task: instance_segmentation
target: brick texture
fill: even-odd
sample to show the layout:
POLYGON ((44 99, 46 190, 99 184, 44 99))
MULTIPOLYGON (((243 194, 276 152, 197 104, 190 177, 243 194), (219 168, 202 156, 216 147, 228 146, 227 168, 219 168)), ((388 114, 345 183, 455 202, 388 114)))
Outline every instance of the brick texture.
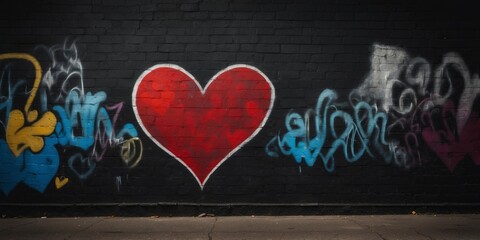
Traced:
MULTIPOLYGON (((123 1, 119 0, 35 1, 18 0, 4 4, 0 16, 0 54, 6 58, 0 61, 0 148, 0 203, 113 203, 121 202, 226 203, 282 203, 397 204, 480 203, 480 130, 478 96, 480 92, 479 72, 480 32, 474 3, 466 1, 320 1, 196 1, 123 1), (257 134, 211 172, 207 181, 200 184, 194 173, 156 143, 142 127, 135 115, 132 96, 137 79, 148 69, 158 64, 176 65, 189 72, 203 88, 216 73, 232 65, 242 64, 254 67, 267 76, 274 88, 275 96, 270 114, 257 134), (57 124, 47 121, 27 134, 38 130, 45 143, 33 143, 7 126, 22 122, 29 126, 34 122, 11 117, 15 109, 27 116, 29 111, 39 110, 38 120, 46 111, 55 115, 57 124), (43 72, 38 91, 33 91, 35 74, 29 61, 8 57, 7 53, 26 53, 38 60, 43 72), (333 90, 336 98, 324 112, 316 111, 320 96, 327 89, 333 90), (369 117, 358 102, 367 103, 373 116, 385 116, 385 127, 380 118, 369 117), (36 92, 29 110, 25 109, 32 92, 36 92), (316 150, 322 153, 318 156, 301 156, 316 150), (325 141, 315 147, 313 140, 320 140, 323 133, 325 141), (26 147, 15 157, 12 149, 26 147), (294 123, 285 119, 296 115, 294 123), (316 131, 315 124, 326 128, 316 131), (301 135, 288 138, 295 131, 301 135), (83 140, 68 136, 83 136, 83 140)), ((153 114, 165 101, 159 99, 152 101, 151 114, 143 114, 157 124, 168 122, 166 117, 153 114)), ((248 94, 261 100, 263 93, 252 87, 239 97, 247 99, 248 94)), ((172 127, 183 128, 182 122, 201 120, 185 117, 172 127)), ((211 137, 224 137, 212 127, 211 137)), ((222 123, 224 116, 215 115, 213 120, 222 123)), ((227 103, 227 95, 218 100, 227 103)))

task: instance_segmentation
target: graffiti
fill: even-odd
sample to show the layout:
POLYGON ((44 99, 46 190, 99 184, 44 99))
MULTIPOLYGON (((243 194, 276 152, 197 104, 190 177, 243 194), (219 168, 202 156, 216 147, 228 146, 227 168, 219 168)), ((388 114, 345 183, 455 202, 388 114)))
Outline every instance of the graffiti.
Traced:
POLYGON ((61 121, 56 130, 58 138, 59 144, 63 146, 76 147, 84 150, 93 149, 86 158, 78 154, 71 156, 68 161, 68 165, 75 174, 81 179, 85 179, 92 174, 95 167, 95 162, 101 161, 108 147, 114 147, 120 145, 122 149, 121 156, 126 162, 132 161, 138 163, 141 157, 141 151, 136 155, 135 146, 131 142, 140 140, 137 138, 132 138, 128 140, 124 140, 131 136, 136 137, 137 133, 133 125, 127 124, 117 133, 114 131, 119 112, 124 104, 120 103, 113 106, 100 107, 100 105, 106 98, 105 92, 99 92, 93 95, 89 92, 84 96, 80 96, 75 89, 66 98, 64 107, 56 105, 53 109, 59 114, 61 121), (86 164, 89 170, 81 174, 75 169, 74 164, 78 159, 82 159, 82 165, 86 164), (108 110, 116 111, 112 120, 109 117, 108 110), (81 134, 75 135, 74 128, 81 128, 81 134), (125 148, 132 149, 129 154, 125 154, 125 148))
POLYGON ((0 83, 3 89, 1 93, 0 114, 5 117, 1 122, 6 137, 0 140, 0 188, 6 195, 19 183, 23 183, 38 191, 43 192, 57 171, 59 164, 59 156, 54 147, 56 143, 56 139, 49 136, 54 130, 56 119, 55 115, 49 111, 40 111, 31 108, 37 93, 41 78, 41 68, 39 62, 32 56, 28 54, 18 53, 0 54, 0 60, 19 64, 17 61, 26 61, 33 65, 34 71, 33 87, 29 88, 26 80, 20 79, 12 79, 13 63, 5 66, 2 72, 0 83), (27 98, 22 111, 18 109, 14 109, 14 106, 21 104, 22 100, 14 98, 18 96, 27 98), (22 86, 25 90, 21 91, 22 86))
MULTIPOLYGON (((53 179, 61 163, 59 152, 71 151, 65 163, 73 174, 81 180, 85 180, 92 175, 98 162, 100 162, 108 149, 116 149, 127 167, 132 168, 138 164, 142 156, 142 145, 135 128, 131 123, 124 124, 118 131, 117 121, 123 106, 122 102, 111 105, 106 105, 107 94, 102 91, 95 93, 89 92, 85 93, 83 81, 83 68, 74 42, 68 45, 66 41, 63 45, 56 45, 50 48, 38 47, 45 50, 52 61, 42 77, 42 69, 37 59, 29 54, 19 53, 0 54, 0 60, 9 62, 3 69, 0 85, 7 90, 0 92, 0 116, 5 116, 4 120, 0 121, 5 130, 5 139, 0 139, 1 156, 0 187, 6 196, 18 183, 22 182, 38 191, 43 192, 53 179), (14 75, 11 62, 20 60, 30 62, 34 69, 35 75, 32 88, 27 89, 27 81, 20 79, 11 79, 14 75), (26 101, 23 111, 15 108, 19 103, 26 101), (26 90, 20 91, 24 85, 26 90), (34 105, 39 108, 33 110, 34 105)), ((69 180, 64 176, 61 180, 57 177, 54 182, 57 189, 62 188, 69 180)))
POLYGON ((61 177, 56 177, 55 179, 55 183, 56 189, 59 189, 63 187, 69 182, 69 178, 63 176, 61 177))
POLYGON ((24 150, 29 149, 35 153, 40 151, 44 145, 44 137, 49 135, 54 131, 56 119, 52 112, 45 112, 39 118, 37 110, 31 110, 31 105, 37 93, 41 78, 41 68, 39 62, 31 55, 20 53, 11 53, 9 54, 0 54, 0 60, 11 60, 15 59, 28 61, 32 63, 34 67, 35 75, 34 83, 24 108, 24 112, 17 109, 11 110, 7 121, 6 130, 6 137, 7 143, 10 149, 17 158, 24 150))
MULTIPOLYGON (((399 147, 403 149, 403 153, 409 162, 406 166, 418 166, 429 161, 428 152, 423 151, 421 146, 426 146, 437 155, 449 170, 453 171, 458 163, 468 154, 477 165, 479 160, 475 150, 479 145, 478 138, 478 126, 477 122, 478 114, 472 111, 475 99, 479 92, 478 74, 471 75, 468 68, 462 58, 457 53, 448 53, 443 56, 442 62, 432 73, 430 64, 424 59, 419 57, 411 59, 407 58, 401 67, 395 69, 402 69, 404 76, 403 82, 404 88, 399 98, 400 106, 404 100, 402 96, 408 95, 411 99, 409 108, 394 108, 398 114, 391 114, 391 119, 395 121, 388 128, 393 129, 401 122, 407 123, 408 128, 400 142, 399 147)), ((384 47, 387 51, 393 51, 393 55, 399 54, 404 55, 402 50, 384 47)), ((389 98, 392 103, 392 94, 384 93, 389 98)), ((390 75, 391 70, 386 70, 383 75, 390 75)), ((385 91, 393 92, 392 88, 385 88, 385 91)), ((395 138, 392 133, 391 138, 395 138)))
POLYGON ((186 71, 177 65, 156 65, 147 70, 138 78, 132 95, 134 112, 139 123, 146 134, 161 148, 174 157, 190 171, 202 188, 212 173, 227 159, 256 135, 264 125, 272 109, 275 96, 274 87, 268 78, 260 71, 253 67, 245 65, 233 65, 217 73, 204 88, 186 71))
POLYGON ((123 141, 119 143, 121 147, 120 155, 126 167, 133 168, 137 166, 137 165, 140 161, 142 157, 142 151, 143 147, 142 142, 138 137, 133 137, 135 138, 130 138, 123 141))
POLYGON ((60 118, 55 131, 59 145, 65 148, 78 149, 78 152, 68 158, 68 168, 81 180, 85 180, 94 172, 97 162, 101 161, 107 149, 119 146, 121 150, 126 147, 131 148, 133 154, 125 155, 123 150, 119 153, 125 161, 132 161, 137 163, 141 160, 142 144, 131 144, 140 141, 135 127, 129 123, 125 124, 118 132, 116 125, 118 117, 123 107, 122 102, 109 106, 104 104, 108 95, 102 91, 95 93, 89 92, 85 93, 83 81, 83 69, 75 44, 68 46, 64 43, 63 47, 55 46, 48 50, 53 61, 43 82, 46 87, 52 89, 57 85, 58 92, 51 91, 44 99, 51 97, 53 102, 59 103, 52 108, 60 118), (113 112, 112 119, 109 112, 113 112), (64 60, 58 59, 59 55, 64 60), (136 150, 135 146, 140 146, 136 150))
POLYGON ((68 94, 73 90, 78 92, 84 95, 83 65, 78 55, 78 51, 76 47, 75 43, 68 45, 66 40, 63 44, 55 45, 50 47, 40 46, 36 48, 44 50, 48 55, 51 61, 51 63, 43 77, 41 85, 43 86, 41 90, 42 93, 41 100, 42 109, 47 109, 47 97, 51 98, 53 102, 63 102, 68 94))
MULTIPOLYGON (((412 57, 402 48, 378 44, 373 44, 369 73, 362 83, 351 91, 345 101, 341 101, 333 89, 325 89, 320 93, 315 107, 308 109, 302 114, 293 110, 285 116, 284 127, 265 146, 266 154, 272 157, 290 156, 298 163, 300 172, 303 163, 310 167, 320 163, 327 172, 334 172, 340 158, 351 165, 366 155, 406 169, 421 166, 433 160, 439 160, 452 172, 462 160, 469 159, 480 166, 480 114, 477 109, 480 90, 480 78, 478 73, 472 73, 460 55, 454 52, 446 53, 436 67, 421 57, 412 57)), ((114 152, 126 170, 134 168, 140 163, 143 153, 143 144, 134 125, 130 123, 120 123, 125 102, 109 103, 107 91, 92 92, 85 89, 83 65, 76 44, 66 42, 62 44, 36 48, 48 56, 48 61, 40 63, 35 56, 25 53, 0 53, 0 189, 6 196, 20 183, 42 193, 51 183, 58 191, 73 180, 85 181, 94 175, 98 167, 110 152, 114 152), (57 173, 60 166, 68 172, 68 176, 57 173)), ((143 72, 136 82, 132 94, 133 111, 140 126, 152 141, 190 171, 202 190, 212 174, 228 159, 258 134, 270 115, 275 98, 275 88, 266 75, 256 68, 248 65, 232 65, 218 72, 204 87, 187 71, 177 65, 159 64, 143 72)), ((122 184, 122 176, 117 176, 115 185, 119 192, 122 184)))
POLYGON ((326 89, 320 95, 318 99, 316 108, 307 110, 303 118, 299 113, 291 113, 287 115, 285 122, 287 132, 282 136, 278 136, 272 139, 267 146, 267 154, 271 156, 278 156, 278 150, 285 155, 292 155, 297 163, 301 163, 303 159, 308 166, 313 166, 317 159, 320 158, 325 168, 328 172, 332 172, 335 168, 334 155, 337 151, 341 151, 346 161, 351 163, 356 161, 365 154, 373 156, 379 154, 384 157, 386 161, 390 161, 392 157, 389 151, 390 145, 385 139, 387 117, 385 113, 376 111, 376 109, 365 102, 360 102, 353 106, 354 112, 353 116, 345 111, 340 110, 333 102, 337 99, 337 95, 333 90, 326 89), (338 131, 340 123, 344 126, 338 131), (316 135, 310 136, 312 132, 316 135), (274 143, 278 148, 275 149, 274 143))
POLYGON ((85 180, 86 179, 91 175, 92 175, 96 167, 96 163, 93 159, 89 157, 84 157, 81 153, 77 153, 69 157, 68 162, 68 166, 71 171, 81 180, 85 180))
POLYGON ((422 157, 424 150, 422 146, 422 141, 420 137, 423 119, 425 119, 425 115, 422 109, 427 105, 429 101, 423 100, 413 109, 411 113, 408 113, 403 116, 398 118, 387 127, 387 135, 395 143, 395 151, 394 158, 396 165, 404 167, 408 169, 422 165, 429 160, 422 157))
POLYGON ((28 149, 17 157, 13 153, 8 147, 7 143, 4 139, 0 139, 0 154, 1 152, 0 163, 1 167, 0 172, 0 188, 6 196, 10 191, 14 189, 16 185, 22 182, 28 186, 40 192, 43 192, 57 172, 59 165, 59 156, 54 146, 56 142, 55 137, 46 137, 44 140, 44 147, 39 153, 34 153, 28 149))
POLYGON ((122 183, 122 177, 120 176, 116 176, 115 180, 115 184, 117 192, 120 192, 120 190, 122 183))
POLYGON ((351 92, 351 98, 355 99, 362 98, 369 98, 380 102, 380 106, 387 112, 392 110, 402 114, 410 113, 416 104, 419 97, 424 98, 431 98, 433 105, 442 105, 457 93, 461 95, 458 100, 457 128, 461 131, 469 117, 472 106, 476 97, 480 92, 480 83, 478 73, 471 76, 468 68, 462 58, 457 53, 448 53, 444 55, 442 63, 434 70, 434 76, 432 76, 430 64, 424 59, 419 57, 411 59, 406 52, 402 49, 394 47, 375 44, 373 53, 371 59, 371 70, 369 75, 361 86, 351 92), (451 76, 453 72, 457 72, 457 80, 463 87, 457 89, 453 81, 454 76, 451 76), (399 96, 394 96, 396 88, 401 90, 399 96), (445 91, 441 88, 447 88, 445 91))
POLYGON ((412 106, 410 105, 406 110, 405 101, 403 100, 413 93, 410 88, 405 88, 406 83, 399 80, 401 74, 405 69, 407 65, 409 57, 402 49, 375 44, 371 59, 371 70, 369 74, 362 84, 356 89, 352 90, 350 97, 351 101, 357 101, 361 99, 368 102, 373 102, 380 106, 380 109, 386 112, 393 110, 403 113, 408 112, 412 106), (400 94, 398 107, 393 101, 393 90, 396 85, 400 85, 404 89, 400 94))
POLYGON ((473 110, 475 100, 480 92, 480 83, 478 74, 471 74, 463 59, 456 53, 445 54, 440 65, 433 69, 427 61, 420 57, 411 57, 401 48, 377 44, 374 44, 371 59, 371 69, 365 80, 356 88, 351 91, 349 97, 349 107, 354 114, 349 114, 335 106, 336 94, 331 90, 326 90, 321 93, 315 110, 309 109, 303 117, 296 113, 289 113, 285 119, 286 134, 275 136, 266 146, 266 152, 269 156, 290 155, 300 164, 303 158, 308 166, 313 166, 317 158, 321 159, 325 168, 329 172, 334 170, 334 152, 342 150, 346 162, 355 162, 366 153, 370 156, 381 156, 385 162, 408 168, 420 166, 432 160, 431 151, 446 165, 449 170, 453 171, 460 161, 469 156, 476 164, 480 166, 480 155, 477 150, 480 146, 480 124, 478 112, 473 110), (315 128, 309 125, 312 118, 315 128), (334 129, 344 129, 340 134, 334 129), (360 111, 363 115, 357 116, 360 111), (315 136, 308 135, 314 132, 315 136))
POLYGON ((68 96, 65 103, 65 107, 59 106, 55 106, 54 109, 60 116, 61 122, 61 130, 57 131, 59 138, 59 143, 64 146, 67 145, 78 147, 85 150, 92 146, 94 142, 93 133, 96 126, 91 122, 96 119, 96 114, 99 108, 99 106, 106 98, 106 94, 103 92, 99 92, 92 96, 90 92, 80 98, 79 94, 75 91, 72 91, 68 96), (73 128, 81 126, 82 136, 76 136, 73 132, 73 128))
POLYGON ((437 105, 442 105, 450 99, 456 91, 461 93, 461 94, 458 100, 458 108, 456 112, 456 117, 457 129, 461 132, 469 119, 474 101, 477 96, 480 92, 480 79, 478 74, 474 74, 471 78, 469 70, 462 58, 457 53, 449 53, 444 56, 442 64, 437 69, 435 72, 435 79, 432 97, 433 102, 437 105), (451 74, 456 70, 460 75, 460 82, 464 85, 463 89, 456 89, 451 74), (442 87, 446 84, 442 83, 446 80, 448 89, 445 94, 442 94, 442 87))
POLYGON ((447 166, 449 170, 453 171, 460 161, 464 159, 468 154, 477 165, 480 165, 480 152, 477 150, 480 145, 480 120, 477 112, 469 117, 463 127, 462 131, 457 132, 458 126, 452 126, 451 121, 454 117, 459 115, 458 111, 455 107, 452 101, 448 101, 437 111, 428 112, 427 122, 429 126, 422 129, 422 136, 429 148, 433 150, 443 163, 447 166), (433 120, 438 120, 439 124, 435 124, 433 120))

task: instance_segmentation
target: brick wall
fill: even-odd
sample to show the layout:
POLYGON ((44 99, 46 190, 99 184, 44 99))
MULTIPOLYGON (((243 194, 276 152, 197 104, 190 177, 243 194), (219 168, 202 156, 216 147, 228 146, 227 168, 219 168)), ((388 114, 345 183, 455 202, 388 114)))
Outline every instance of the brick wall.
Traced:
POLYGON ((159 202, 182 203, 230 203, 439 204, 477 204, 480 199, 480 127, 477 95, 480 91, 479 66, 479 29, 474 8, 471 2, 359 1, 134 1, 39 1, 32 3, 20 0, 2 6, 0 18, 0 100, 0 203, 144 203, 159 202))

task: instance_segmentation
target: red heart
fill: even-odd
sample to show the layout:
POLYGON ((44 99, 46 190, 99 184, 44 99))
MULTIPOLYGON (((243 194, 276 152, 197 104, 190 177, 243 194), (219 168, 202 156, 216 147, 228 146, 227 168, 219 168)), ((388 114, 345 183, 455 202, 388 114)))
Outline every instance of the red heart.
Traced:
POLYGON ((161 64, 152 67, 144 72, 137 80, 132 96, 135 115, 141 127, 152 140, 161 148, 174 157, 188 169, 195 177, 202 189, 211 174, 228 158, 256 135, 264 125, 272 109, 275 96, 273 84, 261 71, 253 67, 245 65, 233 65, 221 71, 214 76, 203 89, 193 76, 179 66, 167 64, 161 64))
POLYGON ((453 129, 446 121, 448 115, 455 116, 458 114, 456 109, 451 101, 449 101, 444 104, 442 111, 442 115, 438 118, 443 119, 441 128, 437 129, 430 127, 424 128, 422 131, 422 135, 428 146, 432 149, 448 168, 452 172, 461 161, 469 154, 475 164, 480 165, 480 120, 477 113, 473 111, 471 112, 468 120, 460 133, 456 136, 457 129, 453 129))

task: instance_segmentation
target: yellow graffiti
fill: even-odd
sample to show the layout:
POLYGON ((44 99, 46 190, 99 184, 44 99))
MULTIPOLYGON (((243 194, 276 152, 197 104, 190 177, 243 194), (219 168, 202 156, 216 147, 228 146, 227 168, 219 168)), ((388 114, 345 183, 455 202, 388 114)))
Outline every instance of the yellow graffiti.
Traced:
POLYGON ((65 177, 61 176, 63 177, 56 177, 55 179, 55 183, 56 189, 59 189, 66 185, 69 181, 69 178, 65 177))
POLYGON ((38 110, 30 110, 31 105, 36 96, 41 79, 42 70, 40 64, 37 59, 30 55, 25 53, 9 53, 5 54, 0 54, 0 60, 8 60, 13 59, 26 60, 33 64, 35 71, 35 78, 33 86, 24 108, 24 113, 17 109, 11 110, 8 120, 6 131, 6 140, 10 149, 17 158, 25 149, 30 148, 32 152, 38 152, 44 147, 44 141, 43 137, 49 135, 54 132, 56 121, 57 121, 55 116, 51 111, 46 112, 39 118, 38 110))
POLYGON ((139 138, 135 137, 135 138, 128 139, 121 143, 122 144, 120 156, 124 162, 128 167, 133 168, 139 163, 142 157, 143 147, 141 140, 139 138))

